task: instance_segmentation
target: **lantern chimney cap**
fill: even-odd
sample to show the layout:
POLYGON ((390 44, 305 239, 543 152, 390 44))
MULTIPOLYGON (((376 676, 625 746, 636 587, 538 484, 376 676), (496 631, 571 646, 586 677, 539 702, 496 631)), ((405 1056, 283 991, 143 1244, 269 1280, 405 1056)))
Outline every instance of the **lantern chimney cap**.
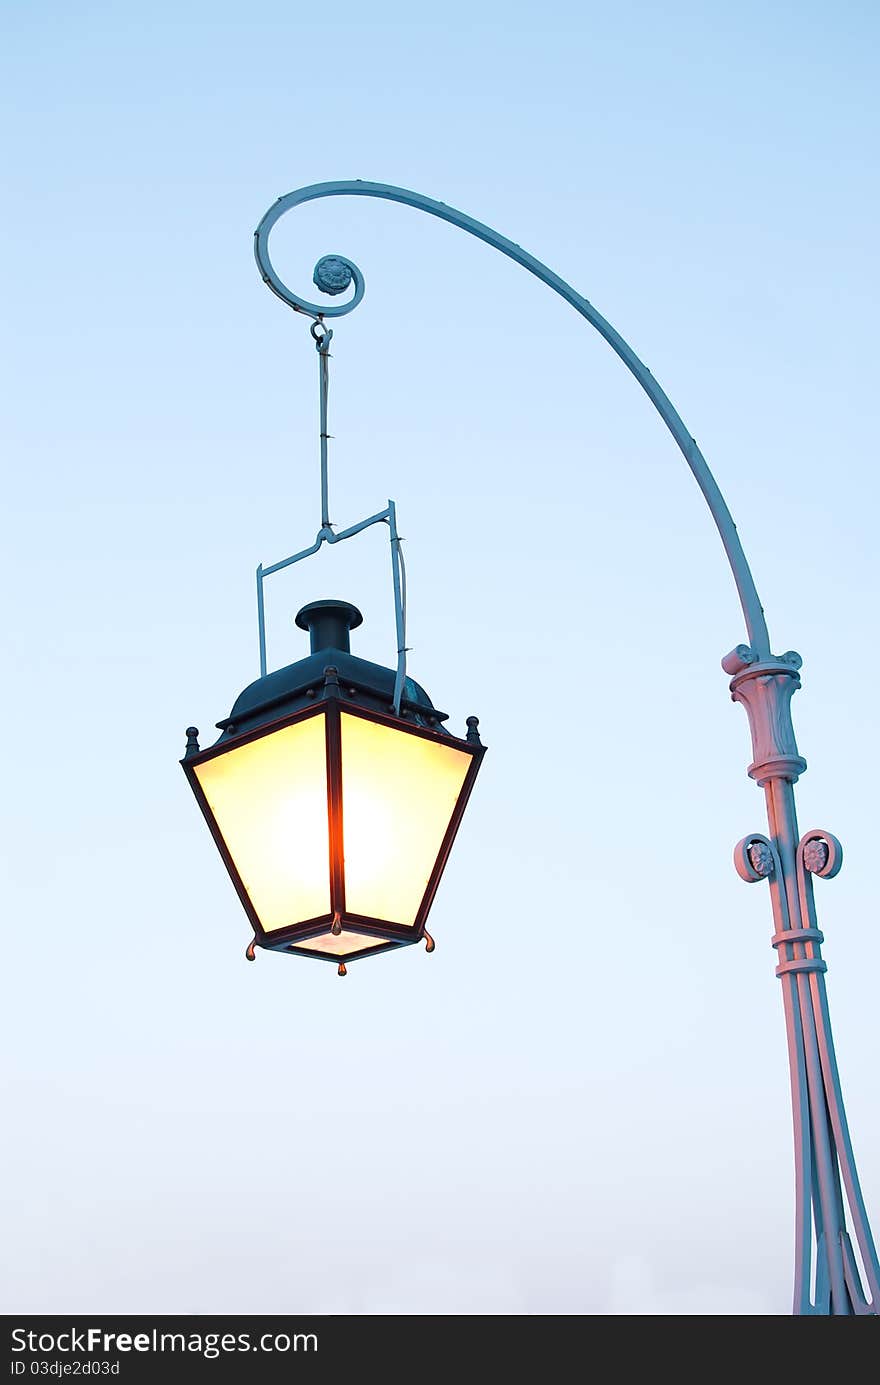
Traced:
POLYGON ((298 628, 309 631, 311 651, 313 655, 325 649, 335 649, 350 652, 349 632, 363 624, 363 615, 354 605, 341 600, 325 599, 306 604, 296 615, 295 622, 298 628))

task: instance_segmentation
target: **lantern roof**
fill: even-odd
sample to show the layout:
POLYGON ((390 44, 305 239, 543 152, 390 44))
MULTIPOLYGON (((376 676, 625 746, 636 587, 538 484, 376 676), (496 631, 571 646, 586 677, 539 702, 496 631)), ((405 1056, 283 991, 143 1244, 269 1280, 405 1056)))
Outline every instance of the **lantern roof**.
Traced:
MULTIPOLYGON (((222 733, 216 745, 252 730, 269 721, 280 719, 308 706, 322 695, 325 669, 331 665, 336 669, 340 687, 346 700, 376 711, 387 712, 393 708, 395 671, 351 654, 349 632, 362 624, 363 616, 356 607, 345 601, 327 599, 310 603, 298 612, 294 623, 310 634, 311 653, 304 658, 255 680, 239 694, 228 717, 216 723, 222 733)), ((402 719, 443 733, 448 714, 436 709, 426 691, 408 676, 405 681, 399 714, 402 719)))

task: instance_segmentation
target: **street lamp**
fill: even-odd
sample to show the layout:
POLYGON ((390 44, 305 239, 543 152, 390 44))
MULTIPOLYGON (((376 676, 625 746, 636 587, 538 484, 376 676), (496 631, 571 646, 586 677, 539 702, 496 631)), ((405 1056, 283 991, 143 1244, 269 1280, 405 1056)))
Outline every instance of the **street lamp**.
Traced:
MULTIPOLYGON (((793 787, 806 767, 795 740, 789 703, 800 684, 801 657, 793 652, 773 654, 763 610, 732 516, 702 453, 660 385, 617 331, 572 287, 518 245, 452 207, 405 189, 360 180, 309 185, 276 200, 255 232, 255 257, 265 283, 286 305, 310 318, 321 361, 322 526, 312 547, 257 574, 262 681, 266 676, 262 580, 270 573, 381 520, 390 526, 398 636, 398 667, 391 701, 395 729, 408 733, 401 723, 405 646, 399 588, 400 558, 394 507, 337 535, 328 522, 326 451, 327 350, 331 333, 324 320, 349 314, 364 297, 364 278, 355 264, 341 256, 326 256, 315 266, 314 283, 330 297, 354 289, 349 301, 325 307, 296 296, 275 273, 268 250, 269 234, 281 215, 304 202, 335 196, 371 197, 401 203, 450 223, 501 251, 560 295, 601 334, 645 391, 677 443, 711 511, 730 565, 744 615, 747 637, 722 660, 733 700, 743 704, 749 720, 754 758, 747 772, 764 791, 770 834, 750 833, 734 850, 735 867, 744 881, 768 881, 773 911, 776 973, 781 982, 789 1054, 795 1145, 795 1259, 793 1313, 800 1315, 880 1315, 880 1268, 857 1175, 833 1045, 812 878, 832 878, 841 867, 842 847, 833 834, 818 829, 799 835, 793 787), (851 1227, 862 1259, 859 1266, 850 1235, 851 1227)), ((214 749, 199 756, 193 735, 184 765, 198 794, 207 800, 212 758, 224 755, 223 736, 214 749)), ((388 909, 384 921, 359 915, 345 929, 392 944, 413 939, 419 928, 419 913, 408 924, 412 934, 405 939, 388 933, 388 909)), ((432 878, 436 882, 479 761, 476 754, 463 776, 432 878)), ((331 936, 342 937, 332 886, 320 921, 306 921, 315 934, 331 920, 331 936)), ((328 669, 322 693, 326 718, 346 715, 328 669)), ((249 788, 229 790, 235 811, 248 821, 249 788)), ((271 854, 263 818, 254 831, 257 852, 267 859, 271 854)), ((267 741, 270 778, 283 773, 267 741)), ((364 757, 365 775, 375 777, 376 760, 364 757)), ((469 740, 450 745, 458 754, 464 754, 469 740)), ((225 839, 212 824, 222 851, 225 839)), ((269 875, 278 869, 272 857, 269 875)))

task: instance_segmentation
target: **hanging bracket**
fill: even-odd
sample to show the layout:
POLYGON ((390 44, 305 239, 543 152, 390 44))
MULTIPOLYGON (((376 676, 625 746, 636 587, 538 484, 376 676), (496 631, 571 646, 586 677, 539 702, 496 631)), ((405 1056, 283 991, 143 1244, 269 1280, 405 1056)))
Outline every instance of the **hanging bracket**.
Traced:
MULTIPOLYGON (((352 537, 375 524, 384 523, 389 526, 397 656, 393 701, 394 714, 399 716, 406 677, 406 573, 397 526, 395 502, 389 499, 385 509, 339 532, 335 533, 329 514, 328 411, 330 345, 334 333, 313 306, 297 302, 290 303, 295 309, 311 316, 310 331, 319 357, 319 429, 321 496, 321 526, 312 545, 268 567, 258 566, 256 572, 260 670, 260 678, 266 677, 268 673, 264 592, 264 579, 317 553, 325 543, 334 544, 352 537)), ((354 266, 340 257, 325 257, 318 267, 324 269, 324 277, 320 278, 316 269, 316 281, 325 292, 338 293, 351 282, 354 266)), ((356 301, 363 294, 362 280, 356 271, 356 301)))
POLYGON ((267 567, 260 564, 256 571, 260 672, 260 677, 266 677, 268 670, 264 586, 266 578, 319 552, 324 543, 335 544, 346 540, 376 524, 385 523, 389 528, 397 653, 397 659, 393 701, 395 715, 399 716, 406 675, 406 587, 405 568, 397 526, 395 501, 389 499, 385 509, 337 533, 323 523, 314 543, 307 548, 267 567))

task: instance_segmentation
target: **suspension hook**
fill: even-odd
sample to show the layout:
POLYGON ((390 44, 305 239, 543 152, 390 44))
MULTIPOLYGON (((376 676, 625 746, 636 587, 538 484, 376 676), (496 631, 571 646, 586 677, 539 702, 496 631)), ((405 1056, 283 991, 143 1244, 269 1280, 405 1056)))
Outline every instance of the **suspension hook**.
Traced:
POLYGON ((329 345, 333 335, 332 329, 328 328, 322 320, 316 319, 310 325, 310 332, 315 342, 317 351, 326 354, 329 350, 329 345), (315 330, 320 328, 320 332, 315 330))

